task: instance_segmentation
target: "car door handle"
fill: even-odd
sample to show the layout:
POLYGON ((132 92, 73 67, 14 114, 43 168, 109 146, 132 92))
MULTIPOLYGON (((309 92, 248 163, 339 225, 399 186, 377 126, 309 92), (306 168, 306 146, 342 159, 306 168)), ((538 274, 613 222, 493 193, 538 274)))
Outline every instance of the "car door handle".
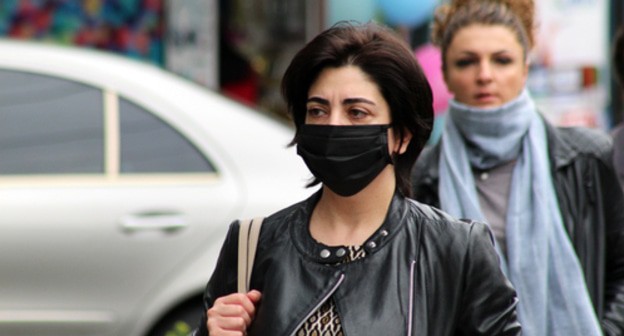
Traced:
POLYGON ((134 214, 125 216, 121 218, 121 226, 123 230, 128 232, 145 231, 176 231, 188 226, 188 224, 181 214, 168 212, 146 212, 148 213, 134 214))

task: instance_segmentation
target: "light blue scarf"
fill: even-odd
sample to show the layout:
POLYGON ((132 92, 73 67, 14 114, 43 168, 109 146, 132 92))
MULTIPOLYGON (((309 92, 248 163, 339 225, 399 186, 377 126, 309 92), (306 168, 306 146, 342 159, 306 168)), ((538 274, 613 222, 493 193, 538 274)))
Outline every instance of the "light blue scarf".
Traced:
POLYGON ((486 169, 517 159, 512 178, 506 221, 507 260, 497 247, 501 261, 501 267, 516 288, 519 299, 518 312, 524 335, 535 336, 581 336, 602 335, 584 280, 580 265, 569 238, 564 228, 550 173, 545 127, 526 88, 516 99, 498 108, 486 109, 475 108, 451 101, 441 145, 439 194, 442 209, 458 218, 470 218, 487 222, 480 208, 471 167, 486 169))

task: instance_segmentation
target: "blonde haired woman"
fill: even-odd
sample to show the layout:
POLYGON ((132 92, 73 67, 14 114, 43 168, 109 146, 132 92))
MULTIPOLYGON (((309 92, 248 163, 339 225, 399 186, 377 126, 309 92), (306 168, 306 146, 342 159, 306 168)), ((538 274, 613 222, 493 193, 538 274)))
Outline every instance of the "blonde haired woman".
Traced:
POLYGON ((540 114, 526 87, 529 65, 529 55, 534 43, 534 3, 530 0, 465 0, 448 2, 437 9, 432 32, 434 41, 442 50, 444 79, 453 95, 441 141, 421 156, 414 169, 414 193, 417 200, 439 207, 453 215, 487 222, 495 234, 502 267, 518 292, 520 320, 524 335, 619 335, 624 333, 624 200, 611 164, 612 146, 607 135, 599 131, 581 128, 557 128, 547 122, 540 114))

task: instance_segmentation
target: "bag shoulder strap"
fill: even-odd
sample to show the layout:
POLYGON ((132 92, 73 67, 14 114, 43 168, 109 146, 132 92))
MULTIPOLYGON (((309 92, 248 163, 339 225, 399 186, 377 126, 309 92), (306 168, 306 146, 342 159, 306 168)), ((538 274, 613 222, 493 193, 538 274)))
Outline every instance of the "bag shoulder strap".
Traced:
POLYGON ((249 290, 251 275, 261 226, 264 218, 262 217, 258 217, 253 219, 240 220, 238 251, 238 293, 247 293, 249 290))

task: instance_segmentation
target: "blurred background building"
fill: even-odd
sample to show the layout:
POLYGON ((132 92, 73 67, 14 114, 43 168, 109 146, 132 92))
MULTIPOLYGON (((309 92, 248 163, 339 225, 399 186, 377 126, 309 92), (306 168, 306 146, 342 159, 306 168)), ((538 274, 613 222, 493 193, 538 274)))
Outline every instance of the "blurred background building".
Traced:
MULTIPOLYGON (((436 115, 442 120, 449 96, 440 73, 439 51, 429 43, 429 25, 435 8, 442 0, 144 0, 2 0, 0 4, 0 37, 34 40, 102 49, 150 62, 260 109, 282 115, 284 110, 279 91, 279 81, 293 53, 318 32, 340 20, 377 21, 393 27, 409 42, 428 76, 434 91, 436 115)), ((538 45, 532 57, 529 86, 547 118, 560 125, 585 125, 609 129, 622 119, 622 101, 619 90, 610 73, 610 41, 617 26, 623 22, 624 6, 621 0, 537 0, 539 29, 538 45)))

